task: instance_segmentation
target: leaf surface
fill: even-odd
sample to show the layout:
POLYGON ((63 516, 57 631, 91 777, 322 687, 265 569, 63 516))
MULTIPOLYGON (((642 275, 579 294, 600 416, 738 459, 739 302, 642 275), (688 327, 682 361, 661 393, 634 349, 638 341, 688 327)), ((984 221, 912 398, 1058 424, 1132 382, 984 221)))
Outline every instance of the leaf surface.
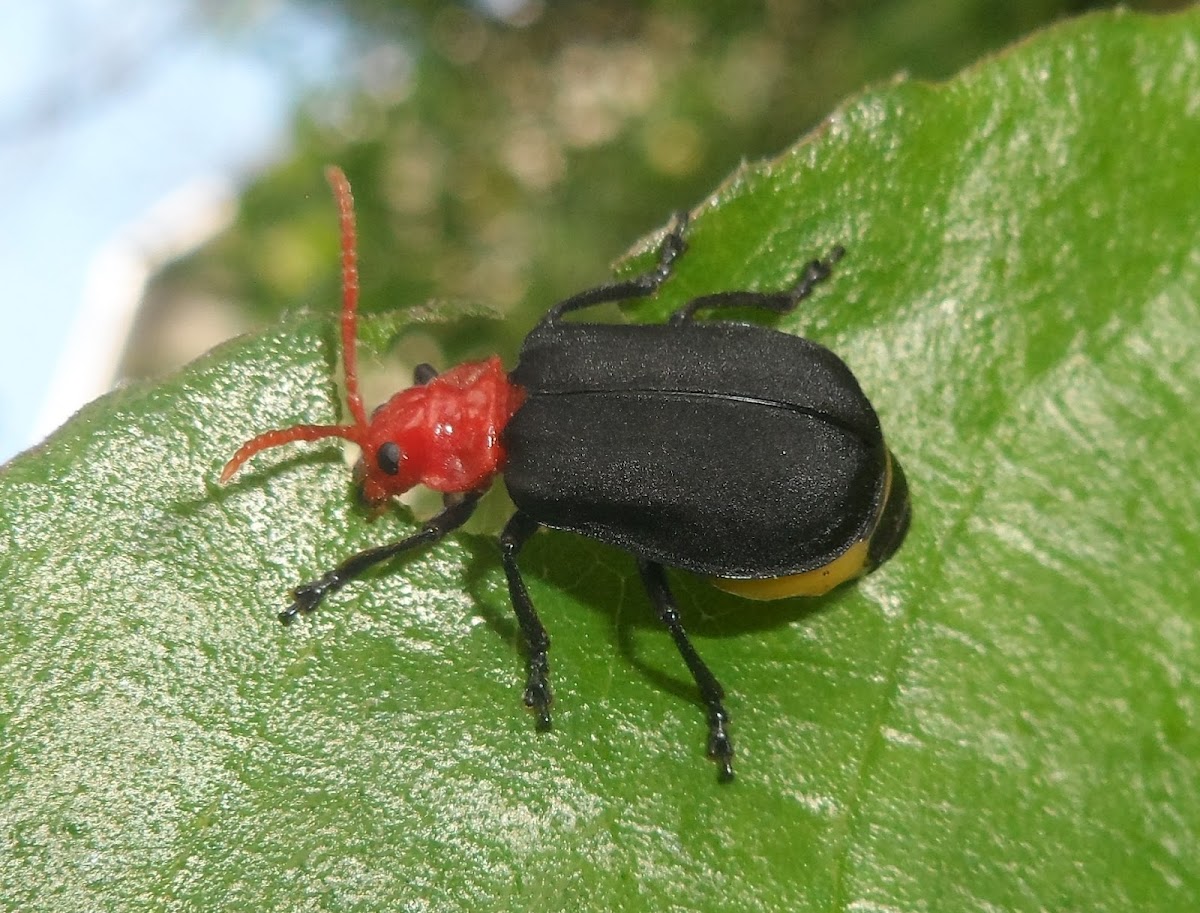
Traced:
POLYGON ((703 756, 704 722, 685 671, 648 609, 628 556, 560 533, 537 536, 522 561, 551 636, 556 730, 539 736, 520 704, 521 660, 493 539, 467 533, 342 591, 314 616, 284 629, 274 619, 288 589, 358 549, 403 535, 413 524, 401 510, 372 525, 353 505, 345 469, 330 446, 265 453, 224 490, 214 478, 240 441, 268 427, 338 418, 333 315, 302 319, 222 347, 169 380, 109 394, 0 472, 0 676, 0 897, 10 909, 569 910, 1191 910, 1200 902, 1200 584, 1200 422, 1200 11, 1171 16, 1095 15, 1051 29, 939 86, 899 81, 847 102, 817 133, 775 161, 743 169, 699 209, 676 277, 636 314, 649 320, 697 294, 741 287, 780 289, 835 242, 850 251, 832 280, 782 326, 830 345, 854 368, 910 478, 916 519, 906 547, 878 574, 815 602, 746 603, 678 575, 675 586, 698 648, 728 687, 740 779, 723 789, 703 756))

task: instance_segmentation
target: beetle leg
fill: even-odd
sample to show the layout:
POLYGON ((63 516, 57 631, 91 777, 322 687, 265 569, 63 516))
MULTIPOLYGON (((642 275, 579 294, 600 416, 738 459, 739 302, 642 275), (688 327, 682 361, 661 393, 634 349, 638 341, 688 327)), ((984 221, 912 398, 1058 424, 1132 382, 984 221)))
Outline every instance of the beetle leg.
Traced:
POLYGON ((780 314, 787 313, 812 294, 815 287, 830 276, 834 265, 845 255, 845 249, 837 244, 825 258, 810 260, 799 280, 789 291, 775 293, 748 291, 728 291, 695 298, 674 313, 668 322, 673 325, 688 323, 694 319, 697 310, 740 307, 764 309, 780 314))
POLYGON ((336 568, 315 581, 299 586, 293 590, 294 602, 277 616, 286 624, 299 614, 312 612, 325 596, 336 591, 371 567, 406 551, 436 542, 469 520, 483 492, 471 492, 461 497, 446 497, 444 509, 425 523, 418 532, 400 541, 360 552, 352 556, 336 568))
POLYGON ((598 304, 615 302, 652 295, 671 274, 675 262, 688 248, 683 236, 689 220, 688 213, 679 210, 673 216, 658 250, 658 262, 652 269, 631 279, 620 282, 607 284, 578 293, 554 305, 539 322, 539 326, 553 324, 565 314, 598 304))
POLYGON ((509 519, 500 536, 503 564, 508 582, 511 600, 526 644, 528 663, 527 682, 523 698, 525 705, 537 714, 537 728, 543 731, 551 728, 550 706, 552 694, 548 679, 549 670, 548 659, 550 640, 535 610, 517 564, 517 557, 522 547, 540 525, 525 513, 517 512, 509 519))
POLYGON ((733 748, 729 733, 729 715, 723 704, 724 689, 693 647, 684 629, 662 565, 639 558, 638 564, 642 579, 650 599, 671 635, 683 659, 693 676, 707 711, 709 728, 708 755, 719 764, 718 778, 722 782, 730 782, 734 776, 732 765, 733 748))

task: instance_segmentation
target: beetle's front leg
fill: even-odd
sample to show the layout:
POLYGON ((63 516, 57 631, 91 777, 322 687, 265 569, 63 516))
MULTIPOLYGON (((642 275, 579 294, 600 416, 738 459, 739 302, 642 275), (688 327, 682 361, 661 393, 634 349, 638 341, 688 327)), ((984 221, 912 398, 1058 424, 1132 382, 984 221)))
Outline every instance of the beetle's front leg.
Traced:
POLYGON ((463 496, 446 496, 444 510, 425 523, 418 532, 398 542, 366 550, 353 555, 336 568, 316 580, 296 587, 293 591, 293 601, 289 607, 277 615, 282 623, 289 623, 299 614, 306 614, 314 611, 325 596, 337 590, 375 565, 409 550, 436 542, 465 523, 471 517, 483 492, 470 492, 463 496))

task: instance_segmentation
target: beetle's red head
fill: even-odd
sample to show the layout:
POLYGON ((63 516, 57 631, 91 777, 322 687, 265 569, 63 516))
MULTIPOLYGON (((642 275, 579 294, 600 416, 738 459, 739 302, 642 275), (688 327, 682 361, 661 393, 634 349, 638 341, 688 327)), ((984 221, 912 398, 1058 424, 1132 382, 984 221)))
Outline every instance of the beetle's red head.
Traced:
POLYGON ((295 441, 311 441, 335 436, 358 444, 363 454, 354 472, 365 502, 375 506, 420 484, 442 492, 467 492, 485 487, 504 462, 499 434, 523 398, 523 391, 509 382, 498 358, 462 364, 438 376, 429 371, 418 377, 417 385, 395 395, 367 419, 358 386, 356 356, 358 282, 353 204, 349 183, 339 168, 331 167, 326 170, 338 204, 341 229, 343 294, 341 329, 346 393, 353 423, 342 425, 302 425, 263 433, 244 444, 222 470, 221 482, 227 482, 243 463, 262 450, 295 441))
POLYGON ((521 390, 510 383, 497 356, 486 360, 461 364, 426 382, 399 392, 375 411, 360 443, 364 453, 356 469, 364 500, 373 505, 420 484, 440 492, 465 492, 484 488, 503 463, 504 455, 499 434, 523 398, 521 390))

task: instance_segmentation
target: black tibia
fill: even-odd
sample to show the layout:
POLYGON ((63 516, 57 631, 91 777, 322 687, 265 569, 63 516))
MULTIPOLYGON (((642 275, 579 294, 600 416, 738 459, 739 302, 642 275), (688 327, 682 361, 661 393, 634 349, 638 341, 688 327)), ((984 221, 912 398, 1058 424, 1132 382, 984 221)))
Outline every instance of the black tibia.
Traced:
POLYGON ((803 273, 794 287, 784 292, 728 291, 699 297, 689 302, 671 316, 670 324, 690 323, 698 310, 743 307, 764 309, 780 314, 788 312, 812 294, 816 286, 831 275, 833 267, 845 254, 845 249, 839 245, 833 248, 825 258, 812 260, 806 265, 803 273))
POLYGON ((552 695, 548 679, 549 670, 547 654, 550 646, 550 641, 532 603, 518 567, 517 558, 522 547, 537 529, 539 524, 527 515, 519 512, 510 518, 500 537, 503 564, 508 582, 511 600, 526 646, 528 661, 528 673, 523 702, 537 715, 537 725, 540 730, 548 730, 551 726, 550 706, 552 695))
POLYGON ((663 565, 639 559, 639 570, 648 594, 662 621, 667 628, 698 687, 707 713, 709 729, 708 754, 718 765, 718 777, 721 782, 730 782, 734 776, 732 765, 733 748, 729 733, 729 715, 723 704, 724 690, 692 645, 683 627, 675 601, 668 584, 663 565))
POLYGON ((621 301, 653 294, 670 275, 676 260, 687 248, 683 235, 689 222, 687 212, 679 211, 673 217, 658 250, 658 262, 652 269, 632 279, 604 285, 578 293, 554 305, 540 321, 539 326, 550 325, 567 313, 595 305, 621 301))
POLYGON ((473 492, 463 495, 446 495, 444 509, 424 524, 420 531, 400 541, 360 552, 352 556, 336 568, 316 580, 293 589, 294 601, 287 609, 279 613, 279 619, 286 624, 297 615, 313 611, 325 596, 337 590, 375 565, 409 550, 436 542, 450 532, 464 524, 474 512, 482 493, 473 492))

